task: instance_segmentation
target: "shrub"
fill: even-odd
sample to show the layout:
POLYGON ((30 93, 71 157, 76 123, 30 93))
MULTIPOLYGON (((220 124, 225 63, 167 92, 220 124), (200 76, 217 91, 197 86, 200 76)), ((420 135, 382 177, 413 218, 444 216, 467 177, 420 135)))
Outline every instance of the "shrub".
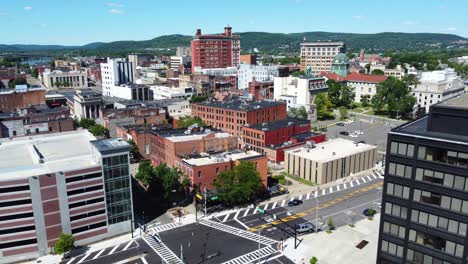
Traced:
POLYGON ((67 234, 61 233, 57 242, 55 243, 54 248, 54 252, 57 254, 62 254, 72 249, 73 249, 75 240, 73 236, 71 234, 67 234))

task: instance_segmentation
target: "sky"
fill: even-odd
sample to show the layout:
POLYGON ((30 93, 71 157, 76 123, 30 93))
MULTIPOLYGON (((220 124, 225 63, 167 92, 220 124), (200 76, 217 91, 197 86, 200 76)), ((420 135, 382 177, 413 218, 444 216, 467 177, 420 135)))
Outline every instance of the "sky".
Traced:
POLYGON ((423 32, 456 34, 468 38, 468 0, 462 0, 337 0, 333 1, 329 0, 118 0, 114 1, 94 0, 0 0, 0 44, 44 44, 81 45, 93 42, 107 42, 119 40, 144 40, 163 35, 176 34, 194 35, 196 28, 201 28, 203 33, 220 33, 227 24, 231 25, 234 32, 259 31, 265 32, 286 33, 319 31, 356 33, 401 32, 423 32))

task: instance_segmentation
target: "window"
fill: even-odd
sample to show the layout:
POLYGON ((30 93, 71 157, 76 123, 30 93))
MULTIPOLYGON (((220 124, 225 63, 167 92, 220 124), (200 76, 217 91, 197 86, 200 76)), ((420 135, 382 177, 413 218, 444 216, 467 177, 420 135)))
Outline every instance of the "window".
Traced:
POLYGON ((397 217, 405 219, 407 218, 407 208, 405 207, 387 202, 385 205, 385 212, 387 215, 391 215, 397 217))
POLYGON ((464 223, 459 222, 454 220, 450 220, 444 217, 424 212, 414 209, 412 209, 411 217, 411 221, 424 225, 429 226, 453 233, 464 237, 466 235, 467 225, 464 223))
POLYGON ((465 185, 468 181, 468 178, 463 177, 450 174, 442 172, 425 169, 417 168, 416 173, 416 180, 430 183, 432 184, 443 185, 447 187, 452 188, 463 190, 467 190, 468 186, 465 185))
POLYGON ((198 171, 198 178, 201 178, 202 172, 200 171, 198 171))
POLYGON ((439 250, 446 253, 459 257, 463 257, 463 252, 464 246, 445 239, 432 234, 428 234, 418 231, 414 230, 410 230, 409 240, 424 246, 428 248, 439 250))
POLYGON ((389 169, 388 173, 392 175, 397 176, 408 178, 411 178, 412 168, 411 166, 407 165, 390 162, 389 165, 389 169))
POLYGON ((404 239, 406 230, 406 228, 392 223, 386 222, 384 222, 384 233, 390 234, 394 236, 400 237, 400 238, 404 239))
POLYGON ((426 160, 449 164, 462 167, 468 167, 468 153, 458 152, 440 148, 427 146, 425 147, 419 147, 418 158, 426 160))
POLYGON ((406 199, 410 198, 409 197, 409 187, 400 185, 399 184, 389 183, 387 185, 387 194, 390 195, 401 198, 406 199))
POLYGON ((419 202, 431 205, 433 205, 448 209, 457 212, 468 213, 468 201, 458 199, 432 192, 419 190, 420 189, 415 189, 413 195, 413 200, 419 202))
POLYGON ((424 264, 450 264, 449 262, 443 261, 432 256, 426 255, 420 252, 416 251, 412 249, 408 249, 406 258, 408 262, 405 263, 424 264))
POLYGON ((403 247, 399 245, 383 240, 382 239, 382 243, 381 250, 386 253, 396 256, 401 258, 403 254, 403 247))
POLYGON ((405 143, 395 142, 395 141, 391 143, 391 154, 401 155, 404 156, 412 157, 414 153, 414 145, 405 143))

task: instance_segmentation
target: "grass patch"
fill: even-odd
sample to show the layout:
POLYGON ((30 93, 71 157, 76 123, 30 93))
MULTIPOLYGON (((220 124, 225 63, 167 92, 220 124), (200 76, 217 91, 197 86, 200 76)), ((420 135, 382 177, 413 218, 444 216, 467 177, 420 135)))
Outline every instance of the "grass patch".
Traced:
POLYGON ((353 112, 360 113, 364 112, 366 109, 360 108, 356 108, 352 110, 353 112))
POLYGON ((311 182, 299 177, 288 174, 283 172, 281 175, 283 175, 287 177, 302 183, 310 186, 317 186, 317 183, 311 182))
POLYGON ((327 230, 326 233, 329 234, 333 233, 332 230, 327 230))

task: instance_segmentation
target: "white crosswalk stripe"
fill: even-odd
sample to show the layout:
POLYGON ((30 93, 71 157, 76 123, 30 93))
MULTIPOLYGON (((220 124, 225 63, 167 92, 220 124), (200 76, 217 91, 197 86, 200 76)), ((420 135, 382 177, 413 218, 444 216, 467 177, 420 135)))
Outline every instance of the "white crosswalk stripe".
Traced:
POLYGON ((306 197, 306 200, 310 199, 310 197, 311 193, 308 193, 306 197))
POLYGON ((276 208, 277 202, 274 202, 271 209, 272 209, 276 208))
POLYGON ((329 192, 329 193, 333 193, 333 187, 330 187, 329 192))
POLYGON ((230 214, 226 214, 226 215, 222 222, 226 222, 229 217, 230 214))
POLYGON ((70 259, 71 260, 66 263, 66 264, 70 264, 77 258, 74 257, 70 259))
POLYGON ((143 235, 143 240, 162 258, 165 263, 183 264, 183 263, 165 244, 158 240, 154 237, 147 234, 143 235))
POLYGON ((344 183, 344 189, 347 189, 347 183, 344 183))
POLYGON ((149 230, 152 232, 158 233, 173 229, 181 226, 180 224, 176 222, 172 222, 172 223, 162 225, 158 225, 150 227, 149 230))
POLYGON ((249 208, 245 210, 243 217, 247 216, 248 212, 249 212, 250 208, 249 208))
POLYGON ((378 178, 379 177, 374 174, 372 174, 372 176, 375 180, 376 179, 378 178))
POLYGON ((301 200, 302 200, 302 196, 304 195, 301 194, 298 199, 301 200))
POLYGON ((88 258, 91 253, 86 254, 84 257, 83 256, 80 260, 80 261, 77 262, 77 264, 82 263, 85 259, 86 261, 87 256, 88 258))
POLYGON ((340 185, 337 185, 337 191, 340 191, 340 185))
POLYGON ((351 188, 352 187, 354 187, 353 182, 352 180, 350 183, 351 188))
POLYGON ((317 198, 318 196, 318 191, 315 191, 314 193, 314 197, 317 198))
POLYGON ((277 243, 277 241, 263 236, 261 236, 255 233, 250 232, 221 223, 209 220, 201 220, 199 223, 225 232, 245 238, 266 245, 270 245, 276 243, 277 243))
POLYGON ((267 204, 264 206, 264 210, 267 210, 269 204, 267 204))
POLYGON ((109 255, 113 254, 119 246, 120 245, 116 245, 108 254, 109 255))
POLYGON ((365 178, 361 178, 363 181, 363 183, 366 183, 367 182, 365 178))
POLYGON ((268 257, 273 254, 279 252, 270 246, 267 246, 255 251, 249 253, 230 260, 222 263, 223 264, 237 264, 254 263, 258 260, 268 257))
POLYGON ((133 240, 131 240, 131 241, 127 243, 127 244, 123 249, 123 251, 128 249, 133 242, 133 240))
POLYGON ((367 178, 370 182, 372 180, 369 174, 367 177, 367 178))
POLYGON ((285 204, 286 200, 283 200, 281 204, 281 206, 282 208, 285 204))
POLYGON ((95 259, 99 257, 106 249, 103 249, 97 253, 92 259, 95 259))
POLYGON ((237 211, 235 215, 234 214, 234 219, 237 219, 238 216, 241 211, 237 211))

